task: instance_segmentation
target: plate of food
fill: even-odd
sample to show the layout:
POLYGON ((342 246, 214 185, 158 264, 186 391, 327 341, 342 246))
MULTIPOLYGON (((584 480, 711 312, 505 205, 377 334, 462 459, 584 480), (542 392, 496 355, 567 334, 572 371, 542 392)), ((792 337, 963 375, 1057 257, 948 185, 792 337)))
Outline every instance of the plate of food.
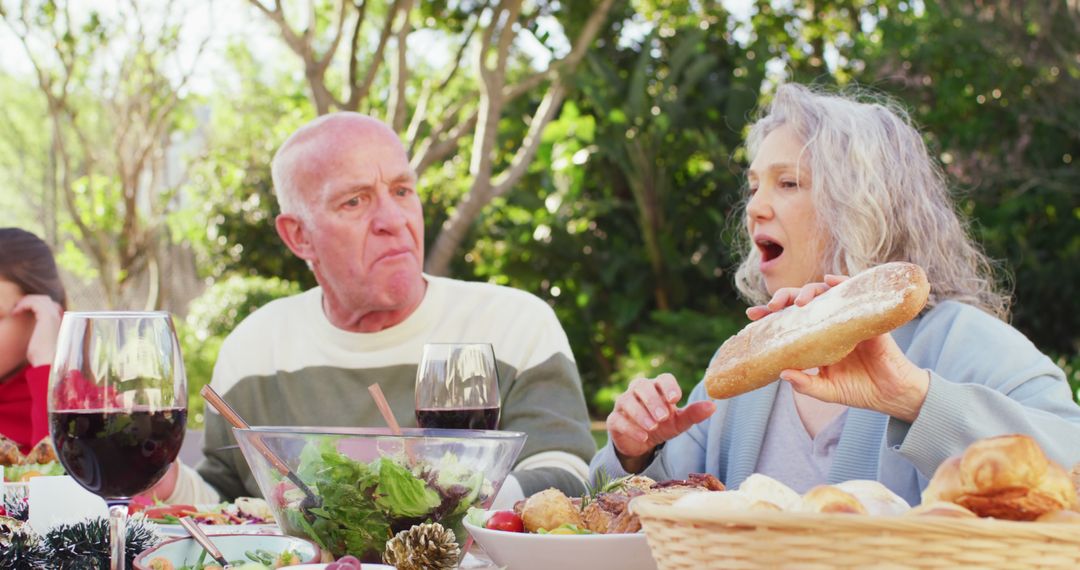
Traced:
MULTIPOLYGON (((258 535, 229 535, 213 537, 213 543, 236 570, 270 570, 320 562, 322 553, 319 548, 309 541, 295 537, 258 535)), ((190 536, 175 538, 162 543, 138 555, 134 561, 135 570, 207 570, 211 568, 219 568, 200 546, 190 536)))
POLYGON ((556 489, 549 489, 533 495, 515 505, 514 510, 500 511, 471 510, 465 521, 465 528, 496 565, 517 570, 537 570, 555 568, 562 570, 591 570, 597 568, 618 568, 628 570, 653 570, 657 568, 637 517, 628 507, 634 497, 657 493, 683 493, 701 490, 722 490, 723 486, 714 476, 693 474, 686 480, 656 482, 646 477, 638 476, 620 478, 598 486, 596 490, 580 498, 571 498, 556 489))
POLYGON ((179 523, 180 518, 189 517, 195 520, 206 534, 216 535, 229 534, 281 534, 267 503, 261 498, 240 497, 233 502, 205 505, 188 505, 184 504, 166 505, 142 505, 134 502, 128 509, 132 515, 139 513, 146 519, 157 524, 161 534, 168 536, 187 536, 187 532, 179 523))
POLYGON ((15 442, 0 435, 0 464, 3 474, 3 481, 7 483, 18 482, 25 482, 36 476, 55 476, 64 475, 65 471, 57 458, 51 439, 47 436, 35 445, 28 454, 23 455, 15 442))

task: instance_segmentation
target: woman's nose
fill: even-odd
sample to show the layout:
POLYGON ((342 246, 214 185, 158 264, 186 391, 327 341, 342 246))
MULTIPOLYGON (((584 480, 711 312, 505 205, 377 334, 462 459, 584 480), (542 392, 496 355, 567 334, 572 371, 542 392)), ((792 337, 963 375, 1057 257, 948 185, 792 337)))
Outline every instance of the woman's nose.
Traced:
POLYGON ((746 210, 748 218, 753 220, 760 219, 766 219, 772 215, 772 211, 771 204, 768 197, 769 193, 767 189, 762 186, 751 195, 747 203, 746 210))

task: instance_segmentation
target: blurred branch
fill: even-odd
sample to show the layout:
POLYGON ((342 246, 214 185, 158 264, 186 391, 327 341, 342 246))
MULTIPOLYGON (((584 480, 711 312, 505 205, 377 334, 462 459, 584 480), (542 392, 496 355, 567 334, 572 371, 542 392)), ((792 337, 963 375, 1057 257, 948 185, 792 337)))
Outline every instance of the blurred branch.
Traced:
MULTIPOLYGON (((593 10, 579 34, 574 40, 569 55, 549 67, 554 73, 552 82, 528 123, 530 127, 506 169, 493 177, 491 171, 496 139, 496 130, 502 107, 506 102, 502 89, 506 71, 506 62, 514 21, 510 19, 504 23, 500 33, 494 66, 489 68, 485 64, 486 44, 482 45, 478 59, 479 67, 488 74, 483 84, 470 173, 475 175, 470 189, 460 201, 436 238, 425 268, 435 275, 445 274, 468 229, 483 209, 494 198, 506 194, 526 172, 537 152, 544 129, 555 116, 568 90, 567 82, 598 34, 613 4, 613 0, 602 0, 593 10)), ((520 12, 520 2, 510 8, 515 20, 520 12)), ((490 39, 493 35, 485 29, 484 37, 490 39)), ((493 16, 491 26, 495 25, 500 18, 493 16)))
POLYGON ((411 26, 408 15, 412 3, 411 0, 406 0, 402 6, 404 17, 396 35, 396 48, 397 62, 392 70, 393 80, 393 98, 389 113, 388 123, 394 128, 395 132, 401 132, 405 125, 407 110, 406 92, 409 73, 407 61, 407 38, 411 31, 411 26))
MULTIPOLYGON (((404 12, 407 26, 408 6, 412 4, 410 0, 394 0, 389 10, 380 33, 376 49, 368 61, 367 71, 363 80, 359 85, 352 81, 349 86, 350 94, 347 102, 343 107, 348 110, 358 110, 361 101, 368 95, 383 61, 383 55, 387 42, 393 33, 394 23, 399 12, 404 12)), ((359 44, 354 42, 352 51, 349 56, 350 62, 358 59, 359 54, 357 50, 359 44)))

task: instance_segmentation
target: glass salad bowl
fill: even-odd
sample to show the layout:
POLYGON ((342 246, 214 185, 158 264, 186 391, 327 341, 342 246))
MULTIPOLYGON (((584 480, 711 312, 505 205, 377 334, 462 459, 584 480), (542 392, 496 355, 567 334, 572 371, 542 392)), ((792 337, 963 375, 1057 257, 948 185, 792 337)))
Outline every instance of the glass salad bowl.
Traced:
POLYGON ((403 429, 401 435, 393 435, 388 429, 366 428, 294 427, 256 427, 234 430, 242 452, 283 533, 309 539, 338 558, 349 553, 365 562, 380 562, 386 541, 398 532, 424 522, 438 522, 454 532, 463 556, 469 539, 462 520, 470 507, 488 508, 523 448, 526 434, 518 432, 473 430, 403 429))

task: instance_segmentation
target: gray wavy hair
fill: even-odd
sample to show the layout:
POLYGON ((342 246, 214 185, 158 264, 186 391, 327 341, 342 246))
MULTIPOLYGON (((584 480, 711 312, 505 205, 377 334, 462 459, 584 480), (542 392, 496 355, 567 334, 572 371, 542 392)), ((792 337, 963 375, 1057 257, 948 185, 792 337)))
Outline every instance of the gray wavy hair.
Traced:
MULTIPOLYGON (((850 275, 889 261, 906 261, 920 265, 926 271, 931 288, 928 307, 949 299, 970 304, 1007 321, 1011 299, 995 279, 995 266, 969 235, 967 226, 951 200, 944 175, 905 110, 884 96, 827 94, 798 84, 783 84, 748 134, 747 147, 751 162, 766 136, 781 126, 789 125, 806 145, 799 162, 808 166, 818 220, 827 238, 824 273, 850 275)), ((739 246, 745 255, 735 275, 737 289, 749 301, 758 305, 771 298, 759 269, 761 253, 753 244, 743 222, 739 246)))

